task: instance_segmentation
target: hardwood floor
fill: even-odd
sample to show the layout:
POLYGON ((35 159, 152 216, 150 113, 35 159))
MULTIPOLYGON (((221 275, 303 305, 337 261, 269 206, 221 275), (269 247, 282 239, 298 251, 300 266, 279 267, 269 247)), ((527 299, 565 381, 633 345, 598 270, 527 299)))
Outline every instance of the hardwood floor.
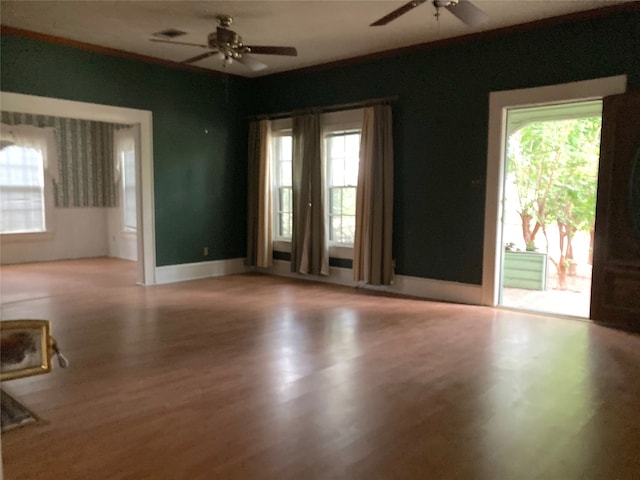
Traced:
POLYGON ((640 479, 640 336, 599 327, 589 323, 477 307, 366 295, 353 289, 258 275, 240 275, 151 287, 135 286, 135 265, 125 261, 99 259, 1 267, 2 320, 21 318, 51 319, 53 333, 72 365, 66 370, 55 367, 50 374, 6 382, 2 387, 42 418, 40 422, 1 435, 6 480, 62 479, 478 479, 640 479))

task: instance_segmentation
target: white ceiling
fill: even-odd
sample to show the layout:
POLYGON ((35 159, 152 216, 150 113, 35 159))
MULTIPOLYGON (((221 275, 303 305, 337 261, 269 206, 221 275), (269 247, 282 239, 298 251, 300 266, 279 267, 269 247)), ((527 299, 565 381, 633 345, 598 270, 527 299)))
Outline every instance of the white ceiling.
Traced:
MULTIPOLYGON (((225 69, 230 73, 245 76, 257 76, 340 60, 386 50, 468 34, 626 2, 613 0, 600 1, 564 0, 478 0, 473 2, 490 16, 489 23, 472 30, 448 12, 443 11, 439 21, 435 20, 433 6, 428 3, 423 4, 386 26, 369 28, 369 24, 405 4, 408 0, 326 0, 252 1, 246 0, 224 1, 24 1, 2 1, 1 2, 0 24, 162 59, 179 62, 204 52, 198 47, 168 45, 149 41, 152 33, 172 27, 189 33, 175 40, 197 43, 206 43, 207 34, 216 30, 216 15, 227 14, 235 17, 231 28, 242 35, 245 44, 295 46, 299 52, 297 57, 254 55, 269 66, 268 70, 252 72, 241 65, 234 64, 225 69)), ((211 57, 195 64, 206 69, 225 71, 220 59, 211 57)))

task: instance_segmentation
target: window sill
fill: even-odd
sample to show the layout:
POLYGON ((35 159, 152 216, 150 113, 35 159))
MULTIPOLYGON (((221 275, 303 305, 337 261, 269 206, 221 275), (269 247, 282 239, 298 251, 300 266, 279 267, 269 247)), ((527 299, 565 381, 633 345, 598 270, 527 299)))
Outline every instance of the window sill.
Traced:
POLYGON ((51 239, 55 236, 53 231, 44 231, 42 232, 4 233, 0 234, 0 241, 3 243, 15 243, 31 241, 46 241, 51 239))
POLYGON ((132 239, 132 240, 137 238, 137 231, 131 230, 121 230, 120 234, 121 238, 126 239, 132 239))

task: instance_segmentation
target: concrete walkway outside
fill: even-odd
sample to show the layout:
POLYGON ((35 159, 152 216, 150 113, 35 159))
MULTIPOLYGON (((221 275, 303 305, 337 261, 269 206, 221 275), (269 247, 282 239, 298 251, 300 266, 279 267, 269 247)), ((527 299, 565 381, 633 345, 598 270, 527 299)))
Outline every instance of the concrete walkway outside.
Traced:
POLYGON ((549 275, 546 291, 539 291, 511 288, 503 288, 502 306, 537 312, 574 316, 578 317, 589 318, 591 287, 591 265, 580 265, 575 276, 567 276, 567 290, 558 290, 558 278, 555 272, 549 275))

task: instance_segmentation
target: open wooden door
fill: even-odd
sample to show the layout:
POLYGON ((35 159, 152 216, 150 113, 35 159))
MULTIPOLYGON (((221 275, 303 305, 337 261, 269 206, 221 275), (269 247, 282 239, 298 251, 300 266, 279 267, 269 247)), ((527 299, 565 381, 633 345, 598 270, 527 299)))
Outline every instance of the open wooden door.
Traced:
POLYGON ((601 324, 625 329, 640 330, 640 92, 634 92, 604 98, 600 164, 597 197, 591 300, 591 319, 601 324))

